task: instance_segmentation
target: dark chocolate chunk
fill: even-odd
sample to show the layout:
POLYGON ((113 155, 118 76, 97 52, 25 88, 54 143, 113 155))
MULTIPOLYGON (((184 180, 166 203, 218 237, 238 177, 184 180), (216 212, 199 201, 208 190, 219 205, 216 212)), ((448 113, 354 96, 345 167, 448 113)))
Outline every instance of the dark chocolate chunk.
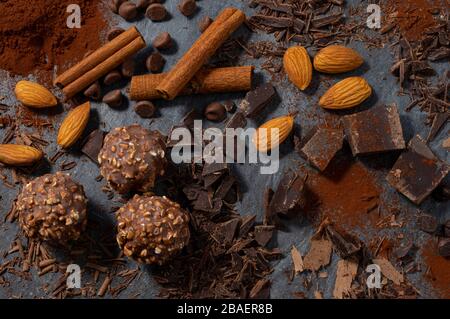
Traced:
POLYGON ((326 227, 326 232, 328 236, 332 242, 335 249, 341 258, 345 259, 355 254, 360 251, 363 246, 362 242, 355 236, 345 232, 342 230, 337 230, 330 225, 326 227))
POLYGON ((248 215, 241 218, 241 225, 239 231, 239 237, 246 236, 254 224, 256 219, 256 215, 248 215))
POLYGON ((155 4, 150 4, 147 8, 145 16, 147 17, 153 21, 157 21, 156 22, 164 20, 167 16, 167 12, 166 9, 162 4, 158 3, 153 3, 155 4))
POLYGON ((320 171, 324 171, 327 167, 336 154, 343 146, 344 134, 342 129, 318 128, 311 138, 307 141, 300 151, 300 154, 306 158, 310 164, 314 166, 320 170, 320 171))
POLYGON ((273 236, 273 232, 275 228, 274 226, 265 226, 261 225, 259 226, 255 226, 254 235, 255 235, 255 239, 258 243, 260 245, 264 247, 265 246, 270 242, 273 236))
POLYGON ((127 78, 131 78, 134 74, 135 70, 135 61, 131 58, 128 59, 122 63, 121 70, 122 75, 127 78))
POLYGON ((211 213, 219 213, 221 209, 223 204, 222 200, 215 198, 211 198, 207 191, 201 191, 198 194, 197 200, 193 201, 193 209, 211 213))
POLYGON ((234 113, 236 109, 236 105, 232 100, 228 100, 223 103, 223 104, 227 112, 232 113, 234 113))
POLYGON ((212 236, 216 241, 218 243, 222 245, 229 246, 232 242, 236 235, 240 222, 241 222, 239 218, 235 218, 225 222, 217 225, 214 230, 212 234, 212 236))
POLYGON ((97 81, 92 84, 84 91, 84 95, 89 98, 94 99, 92 100, 99 101, 101 98, 101 87, 98 81, 97 81))
POLYGON ((214 195, 215 195, 216 198, 225 199, 227 195, 232 188, 236 183, 236 178, 230 175, 227 175, 223 180, 221 184, 217 189, 214 195))
POLYGON ((443 113, 437 113, 434 117, 432 125, 429 134, 427 138, 427 142, 429 142, 433 140, 442 128, 447 121, 449 120, 450 116, 450 112, 447 112, 443 113))
POLYGON ((426 214, 423 214, 419 216, 417 221, 418 227, 421 230, 428 233, 434 233, 437 231, 438 227, 438 222, 436 218, 430 215, 426 214))
POLYGON ((168 32, 160 32, 155 38, 152 43, 153 47, 159 50, 162 50, 171 48, 173 44, 172 38, 168 32))
POLYGON ((395 188, 414 203, 419 204, 438 186, 448 173, 449 169, 449 165, 437 158, 432 152, 421 137, 417 134, 409 143, 408 150, 401 155, 388 175, 387 180, 390 185, 395 188))
POLYGON ((155 112, 155 108, 154 104, 150 101, 140 101, 135 105, 134 109, 137 114, 141 117, 144 118, 152 118, 155 112))
POLYGON ((440 238, 438 244, 438 251, 441 256, 446 257, 450 257, 450 238, 440 238))
POLYGON ((223 121, 226 117, 226 112, 225 108, 221 103, 217 102, 213 102, 208 105, 205 109, 204 113, 205 117, 206 118, 211 121, 218 122, 219 122, 223 121))
POLYGON ((120 90, 115 90, 108 92, 103 98, 103 102, 107 104, 111 107, 118 107, 122 104, 123 100, 123 96, 120 90))
POLYGON ((450 57, 450 48, 442 47, 434 51, 429 55, 428 59, 431 61, 437 61, 448 58, 450 57))
POLYGON ((103 142, 106 132, 98 129, 90 133, 88 137, 87 137, 81 150, 83 154, 84 154, 95 163, 98 164, 98 155, 100 151, 103 146, 103 142))
POLYGON ((107 40, 110 41, 112 40, 125 31, 124 29, 117 27, 116 27, 112 29, 107 33, 107 40))
POLYGON ((247 125, 247 121, 243 113, 241 112, 236 112, 230 119, 225 126, 225 128, 232 128, 234 129, 239 128, 243 128, 247 125))
POLYGON ((162 70, 166 62, 164 58, 160 53, 156 52, 154 53, 153 53, 147 58, 146 62, 146 66, 149 71, 153 73, 160 73, 162 70))
POLYGON ((395 104, 386 106, 380 105, 365 111, 350 115, 344 116, 343 122, 347 138, 354 156, 359 155, 363 155, 405 149, 405 142, 403 136, 403 132, 397 108, 395 104))
POLYGON ((287 214, 290 210, 302 205, 304 198, 304 187, 307 176, 300 176, 294 172, 286 171, 279 183, 277 188, 273 195, 270 205, 271 212, 274 214, 287 214))
POLYGON ((227 163, 219 163, 213 162, 215 163, 205 163, 205 165, 203 167, 202 174, 200 175, 205 176, 212 174, 222 173, 228 170, 228 168, 227 163))
POLYGON ((118 10, 119 15, 125 19, 126 21, 130 21, 136 18, 137 14, 137 8, 135 4, 129 1, 124 1, 120 6, 118 10))
POLYGON ((270 83, 266 83, 247 93, 245 99, 240 103, 240 108, 244 113, 246 117, 253 117, 259 114, 262 110, 265 107, 271 102, 274 97, 276 93, 274 87, 270 83))
POLYGON ((197 8, 196 1, 194 0, 183 0, 178 4, 178 8, 181 13, 186 16, 190 16, 194 14, 196 12, 197 8))
POLYGON ((194 109, 190 111, 183 117, 182 121, 183 125, 191 129, 193 129, 195 120, 200 120, 202 119, 202 115, 195 109, 194 109))
POLYGON ((204 16, 199 20, 198 25, 199 31, 203 33, 209 26, 213 21, 209 16, 204 16))
POLYGON ((450 220, 447 220, 444 225, 444 236, 448 238, 449 236, 450 238, 450 220))
POLYGON ((114 84, 118 82, 122 79, 122 76, 120 72, 116 70, 113 70, 106 75, 103 81, 104 84, 108 86, 114 84))

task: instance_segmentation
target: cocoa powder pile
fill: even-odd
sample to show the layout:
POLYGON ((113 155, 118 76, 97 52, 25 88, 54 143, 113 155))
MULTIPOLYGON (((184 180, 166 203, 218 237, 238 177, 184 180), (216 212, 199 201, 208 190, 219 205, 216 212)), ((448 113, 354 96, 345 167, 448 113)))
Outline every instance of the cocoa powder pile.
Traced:
POLYGON ((28 76, 30 74, 35 74, 43 81, 49 82, 52 78, 55 65, 60 72, 81 59, 88 51, 97 49, 101 44, 103 31, 107 24, 103 15, 101 0, 38 0, 31 3, 27 0, 1 0, 0 5, 0 68, 9 72, 14 75, 28 76), (67 28, 67 18, 72 13, 66 13, 69 4, 79 4, 81 11, 81 28, 67 28))

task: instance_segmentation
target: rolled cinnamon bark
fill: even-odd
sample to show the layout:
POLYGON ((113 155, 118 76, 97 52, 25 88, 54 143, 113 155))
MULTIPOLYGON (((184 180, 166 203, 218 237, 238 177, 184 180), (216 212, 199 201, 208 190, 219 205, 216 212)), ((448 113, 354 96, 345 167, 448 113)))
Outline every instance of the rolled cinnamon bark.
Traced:
POLYGON ((142 37, 138 37, 124 47, 119 50, 102 62, 63 88, 64 96, 66 100, 69 99, 106 74, 119 66, 126 60, 133 55, 146 46, 146 44, 142 37))
POLYGON ((183 90, 192 78, 226 40, 245 20, 245 14, 241 11, 235 8, 226 8, 221 13, 200 37, 196 41, 180 60, 170 71, 156 89, 163 98, 168 99, 173 99, 183 90))
POLYGON ((116 52, 123 48, 137 38, 143 38, 139 32, 135 27, 131 27, 131 28, 122 33, 111 41, 106 44, 85 58, 80 62, 65 72, 60 75, 55 79, 54 84, 62 87, 67 85, 79 78, 81 76, 112 56, 116 52))
MULTIPOLYGON (((253 66, 240 66, 236 67, 232 67, 209 69, 202 69, 195 75, 184 89, 180 93, 180 95, 219 93, 245 91, 249 91, 252 86, 252 76, 253 66)), ((129 95, 131 100, 150 100, 162 98, 161 94, 155 89, 167 75, 167 73, 162 74, 150 74, 137 76, 133 76, 131 80, 130 93, 129 95)))

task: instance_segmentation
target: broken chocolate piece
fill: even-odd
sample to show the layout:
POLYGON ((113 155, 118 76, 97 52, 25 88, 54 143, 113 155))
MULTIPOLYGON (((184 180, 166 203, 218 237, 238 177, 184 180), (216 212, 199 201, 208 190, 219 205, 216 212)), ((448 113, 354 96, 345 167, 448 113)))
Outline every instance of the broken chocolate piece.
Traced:
POLYGON ((244 113, 246 117, 253 117, 259 114, 262 110, 265 107, 271 102, 274 97, 276 93, 274 88, 272 84, 266 83, 247 93, 245 99, 240 103, 240 108, 244 113))
POLYGON ((235 218, 225 222, 217 225, 214 230, 212 234, 211 234, 214 239, 218 243, 222 245, 229 246, 232 242, 235 237, 237 229, 238 229, 240 222, 241 222, 239 218, 235 218))
POLYGON ((439 132, 450 117, 450 112, 446 112, 444 113, 436 113, 436 114, 433 120, 431 128, 429 134, 427 138, 427 142, 429 142, 433 140, 439 132))
POLYGON ((95 163, 98 164, 98 155, 100 151, 103 146, 103 142, 106 132, 98 129, 90 133, 91 134, 87 137, 85 142, 81 150, 83 154, 84 154, 95 163))
POLYGON ((354 156, 405 149, 405 143, 400 119, 396 105, 392 104, 387 106, 377 106, 365 111, 350 115, 344 116, 343 122, 347 138, 354 156))
POLYGON ((438 227, 438 223, 437 219, 433 216, 426 214, 424 214, 419 216, 417 221, 418 227, 420 230, 431 234, 436 232, 438 227))
POLYGON ((449 172, 450 166, 436 157, 429 148, 420 136, 416 135, 409 143, 408 150, 401 155, 388 175, 387 180, 390 185, 395 188, 414 203, 419 204, 436 188, 449 172))
POLYGON ((450 257, 450 238, 440 238, 438 244, 438 251, 441 256, 446 257, 450 257))
POLYGON ((301 204, 304 199, 304 192, 303 192, 306 179, 307 179, 307 175, 301 177, 297 173, 288 171, 284 175, 280 181, 278 187, 275 192, 272 198, 270 205, 271 213, 276 214, 287 214, 291 210, 301 205, 301 204))
POLYGON ((239 237, 246 236, 249 231, 253 226, 256 219, 256 215, 248 215, 241 218, 241 224, 239 232, 239 237))
POLYGON ((259 226, 255 226, 254 235, 255 235, 255 239, 258 243, 260 246, 264 247, 271 241, 273 234, 274 228, 276 227, 272 226, 265 226, 261 225, 259 226))
POLYGON ((227 128, 237 129, 235 128, 243 128, 247 125, 247 121, 243 113, 241 112, 236 112, 230 119, 225 126, 225 130, 227 128))
POLYGON ((360 251, 363 245, 357 237, 350 234, 335 230, 333 226, 326 226, 326 232, 328 236, 332 242, 335 249, 341 258, 347 258, 355 254, 360 251))
POLYGON ((327 167, 336 154, 343 146, 344 134, 342 129, 319 128, 300 150, 300 154, 307 159, 310 164, 317 168, 321 171, 324 171, 327 167))

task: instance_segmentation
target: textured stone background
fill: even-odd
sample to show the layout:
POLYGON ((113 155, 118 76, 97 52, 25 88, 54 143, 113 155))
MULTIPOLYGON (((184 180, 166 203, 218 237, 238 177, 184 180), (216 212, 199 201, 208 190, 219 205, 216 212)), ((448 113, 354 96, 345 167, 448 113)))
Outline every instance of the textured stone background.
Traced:
MULTIPOLYGON (((348 45, 354 47, 364 57, 366 64, 352 74, 363 75, 373 87, 375 94, 359 108, 365 109, 378 103, 398 103, 406 142, 418 132, 426 137, 428 130, 423 124, 425 114, 415 110, 407 113, 403 111, 410 98, 397 96, 398 85, 395 78, 388 72, 392 59, 389 49, 366 49, 363 43, 353 42, 348 45)), ((162 23, 154 23, 144 18, 135 23, 148 43, 161 31, 168 31, 176 41, 176 49, 165 57, 167 61, 164 71, 168 71, 200 34, 197 27, 197 21, 204 15, 215 17, 225 6, 234 6, 240 8, 250 15, 253 11, 247 7, 246 1, 232 0, 215 1, 211 0, 198 1, 199 11, 191 18, 183 17, 176 8, 178 0, 166 0, 165 5, 172 16, 170 20, 162 23)), ((93 118, 106 123, 105 130, 134 123, 139 123, 152 129, 157 129, 167 135, 173 123, 178 123, 186 112, 194 108, 200 110, 211 101, 224 101, 231 98, 238 102, 245 94, 223 94, 217 95, 182 97, 170 102, 158 102, 160 116, 150 124, 149 120, 140 119, 132 110, 133 102, 120 110, 114 110, 101 103, 93 103, 93 118)), ((248 125, 256 127, 269 118, 285 114, 294 109, 300 112, 296 119, 296 129, 305 133, 324 117, 325 112, 317 104, 318 98, 324 91, 324 86, 320 84, 321 75, 315 73, 313 87, 303 94, 285 80, 275 83, 280 98, 267 108, 267 112, 248 125)), ((300 218, 287 222, 287 231, 277 232, 276 243, 285 253, 285 258, 274 263, 271 294, 272 298, 293 298, 292 292, 305 291, 298 277, 289 285, 285 273, 291 266, 290 247, 295 244, 303 255, 308 251, 310 238, 314 231, 313 227, 300 218)), ((281 148, 282 155, 279 173, 272 175, 260 175, 258 165, 239 164, 233 166, 233 170, 242 177, 244 194, 242 202, 237 205, 240 214, 257 214, 262 219, 262 196, 264 188, 276 186, 284 169, 292 167, 302 160, 292 149, 292 144, 281 148)), ((104 182, 99 183, 94 180, 99 173, 98 167, 81 154, 72 154, 67 158, 78 161, 77 167, 70 171, 72 176, 84 185, 90 201, 91 213, 107 225, 113 223, 113 215, 109 213, 113 204, 100 189, 104 182)), ((46 283, 52 284, 60 275, 46 275, 39 278, 33 269, 33 281, 25 281, 9 274, 5 277, 13 283, 9 288, 0 288, 0 298, 18 295, 28 298, 45 296, 41 288, 46 283)), ((388 198, 398 198, 401 205, 411 213, 418 209, 395 191, 383 180, 390 167, 373 170, 375 164, 383 163, 385 156, 362 159, 363 164, 374 172, 383 187, 383 197, 388 198)), ((139 291, 141 299, 155 297, 158 291, 157 284, 152 280, 151 269, 146 269, 139 280, 133 281, 130 287, 119 296, 123 298, 134 295, 139 291)), ((450 217, 450 207, 448 202, 441 203, 428 199, 421 205, 420 209, 434 215, 443 221, 450 217)), ((401 233, 419 243, 428 240, 429 236, 416 230, 413 222, 401 229, 380 230, 380 236, 401 233)), ((327 269, 329 278, 318 280, 318 290, 322 291, 325 297, 331 297, 334 285, 336 264, 339 258, 333 254, 331 265, 327 269)), ((7 250, 18 231, 17 224, 0 224, 0 252, 7 250)), ((3 219, 19 189, 11 190, 0 183, 0 218, 3 219)), ((7 96, 6 103, 14 103, 12 95, 13 85, 18 79, 12 78, 0 70, 0 95, 7 96)), ((407 277, 421 292, 424 297, 434 297, 433 289, 423 280, 421 272, 407 277)), ((272 40, 272 35, 251 33, 243 26, 235 35, 251 41, 272 40)), ((257 83, 270 80, 270 76, 259 68, 260 60, 254 60, 243 56, 239 64, 250 63, 256 65, 257 83)), ((448 153, 439 146, 449 127, 445 127, 430 146, 444 160, 449 160, 448 153)), ((136 59, 141 65, 151 50, 150 47, 137 55, 136 59)), ((54 142, 46 148, 46 153, 51 156, 56 150, 54 142)), ((126 28, 132 25, 119 18, 119 26, 126 28)), ((442 70, 449 67, 444 64, 434 64, 436 69, 442 70)), ((350 74, 334 76, 335 81, 350 74)), ((359 3, 362 1, 350 0, 347 3, 359 3)), ((6 130, 0 130, 0 136, 4 135, 6 130)), ((312 297, 313 289, 306 295, 312 297)), ((46 137, 51 140, 53 132, 46 137)), ((95 120, 89 123, 94 128, 95 120)), ((360 231, 362 237, 368 235, 360 231)))

